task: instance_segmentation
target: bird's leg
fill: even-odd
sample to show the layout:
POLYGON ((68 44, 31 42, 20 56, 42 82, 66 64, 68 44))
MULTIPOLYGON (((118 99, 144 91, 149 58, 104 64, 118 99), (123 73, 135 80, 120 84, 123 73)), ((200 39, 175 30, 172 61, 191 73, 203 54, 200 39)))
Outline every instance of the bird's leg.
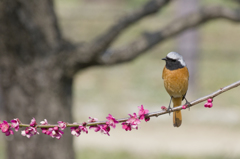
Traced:
POLYGON ((188 103, 188 99, 187 101, 186 97, 184 97, 185 101, 186 101, 185 106, 186 104, 190 111, 190 105, 191 105, 189 101, 188 103))
POLYGON ((169 113, 170 116, 170 110, 172 109, 170 105, 171 105, 172 97, 173 96, 171 96, 169 105, 167 110, 169 113))

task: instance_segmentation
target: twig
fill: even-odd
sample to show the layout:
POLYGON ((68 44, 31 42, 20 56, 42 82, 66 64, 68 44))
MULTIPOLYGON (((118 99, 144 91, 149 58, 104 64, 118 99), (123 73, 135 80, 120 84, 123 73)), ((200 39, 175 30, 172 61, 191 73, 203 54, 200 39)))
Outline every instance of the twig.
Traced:
POLYGON ((199 26, 211 20, 218 19, 224 19, 229 20, 235 22, 240 22, 240 8, 236 9, 231 9, 226 7, 220 6, 206 6, 200 8, 200 9, 181 17, 174 20, 158 31, 152 32, 143 33, 143 36, 137 38, 130 43, 122 47, 109 49, 99 57, 98 63, 103 65, 107 65, 126 62, 130 61, 134 59, 138 56, 150 49, 156 45, 190 28, 199 26))
MULTIPOLYGON (((236 82, 225 87, 221 88, 218 90, 208 95, 195 100, 191 102, 190 103, 189 107, 192 107, 197 104, 207 100, 207 99, 216 97, 217 96, 221 94, 234 88, 239 86, 240 84, 240 80, 236 82)), ((150 117, 157 117, 161 115, 168 114, 169 112, 169 111, 163 110, 161 111, 160 111, 149 113, 145 115, 145 118, 150 117)), ((91 126, 100 125, 106 124, 106 121, 99 121, 95 122, 89 122, 88 121, 87 126, 91 126)), ((40 128, 48 128, 57 126, 59 125, 38 125, 35 127, 40 128)), ((175 107, 171 109, 170 112, 178 111, 183 109, 183 105, 181 106, 175 107)), ((123 123, 121 122, 125 122, 130 118, 120 118, 122 119, 117 119, 118 122, 123 123)), ((80 125, 78 124, 67 124, 67 127, 77 127, 80 125)), ((31 125, 27 124, 21 124, 18 126, 23 127, 28 127, 31 125)), ((9 124, 11 125, 10 122, 9 124)))

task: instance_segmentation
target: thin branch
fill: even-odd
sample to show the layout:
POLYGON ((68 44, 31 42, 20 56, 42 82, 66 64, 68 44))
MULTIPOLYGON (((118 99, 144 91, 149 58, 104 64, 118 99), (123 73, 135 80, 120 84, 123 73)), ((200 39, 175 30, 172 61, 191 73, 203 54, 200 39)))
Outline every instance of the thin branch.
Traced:
MULTIPOLYGON (((240 80, 236 82, 225 87, 221 88, 218 90, 210 94, 195 100, 189 103, 191 104, 187 107, 192 107, 198 104, 199 103, 203 102, 210 98, 213 98, 223 93, 239 86, 240 84, 240 80)), ((173 108, 169 111, 164 110, 155 112, 149 113, 145 115, 145 118, 150 117, 157 117, 161 115, 168 114, 170 112, 178 111, 183 109, 183 105, 181 106, 175 107, 173 108)), ((106 121, 100 121, 96 122, 89 122, 85 125, 87 126, 91 126, 100 125, 106 124, 106 121)), ((40 128, 48 128, 57 126, 59 125, 38 125, 35 127, 40 128)), ((118 122, 123 123, 121 122, 125 122, 130 118, 120 118, 122 119, 117 119, 118 122)), ((80 125, 78 124, 67 124, 67 127, 77 127, 80 125)), ((18 126, 23 127, 28 127, 31 125, 27 124, 21 124, 18 126)), ((9 125, 11 125, 10 122, 9 125)))
POLYGON ((105 32, 94 40, 91 44, 91 52, 95 53, 93 54, 98 54, 98 53, 103 51, 107 49, 111 43, 113 43, 116 38, 120 35, 120 33, 130 26, 149 15, 157 13, 161 8, 168 4, 171 0, 151 0, 147 2, 146 3, 142 8, 140 8, 133 12, 123 17, 117 22, 112 26, 105 32))
POLYGON ((109 47, 125 29, 134 24, 147 16, 158 12, 162 8, 168 4, 172 0, 151 0, 147 2, 142 7, 123 17, 109 28, 109 29, 89 43, 73 44, 63 40, 61 45, 63 49, 60 53, 53 57, 53 61, 54 61, 52 65, 57 66, 61 65, 65 76, 72 78, 78 71, 89 66, 98 65, 98 57, 101 56, 102 52, 105 52, 109 47))
POLYGON ((167 25, 167 26, 160 30, 155 32, 145 33, 144 33, 142 37, 138 38, 129 44, 124 47, 123 47, 116 49, 110 49, 108 50, 99 57, 98 62, 100 64, 112 64, 126 62, 134 59, 141 54, 155 46, 155 45, 184 31, 190 28, 199 26, 211 20, 218 19, 220 18, 225 19, 236 22, 240 22, 240 9, 230 9, 225 7, 219 6, 210 6, 206 7, 203 7, 196 11, 185 16, 183 16, 173 21, 167 25))

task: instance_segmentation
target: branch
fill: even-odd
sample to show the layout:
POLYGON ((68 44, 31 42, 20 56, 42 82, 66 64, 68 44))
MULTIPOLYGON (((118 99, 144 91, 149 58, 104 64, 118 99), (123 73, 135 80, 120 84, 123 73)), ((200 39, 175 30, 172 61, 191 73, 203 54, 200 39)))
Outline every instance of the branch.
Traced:
MULTIPOLYGON (((191 102, 190 103, 188 107, 192 107, 198 104, 199 103, 203 102, 210 98, 212 99, 217 96, 223 93, 239 86, 240 84, 240 80, 238 81, 220 89, 210 94, 195 100, 191 102)), ((160 116, 161 115, 167 114, 170 112, 178 111, 184 109, 185 109, 184 105, 176 107, 175 107, 169 110, 170 111, 165 110, 149 113, 145 114, 145 118, 156 117, 160 116)), ((90 122, 86 123, 86 126, 94 126, 106 124, 107 121, 98 121, 96 122, 90 122)), ((40 128, 49 128, 59 126, 57 125, 38 125, 35 127, 40 128)), ((122 119, 117 119, 118 122, 123 123, 121 122, 125 122, 130 118, 120 118, 122 119)), ((78 124, 67 124, 66 127, 77 127, 80 125, 78 124)), ((27 124, 21 124, 18 126, 23 127, 28 127, 31 125, 27 124)), ((11 125, 11 123, 8 124, 11 125)))
POLYGON ((93 54, 98 54, 98 53, 103 51, 107 49, 111 43, 113 43, 115 39, 119 36, 120 33, 130 26, 134 24, 143 18, 157 12, 163 7, 171 1, 172 0, 150 0, 141 8, 121 18, 120 19, 118 22, 111 27, 105 32, 94 40, 90 45, 91 45, 91 52, 95 53, 93 54))
POLYGON ((122 128, 126 130, 126 131, 134 129, 138 129, 138 125, 142 122, 140 120, 146 119, 144 121, 149 121, 151 117, 155 116, 155 117, 172 112, 177 111, 191 107, 197 104, 206 100, 209 102, 203 106, 211 108, 212 106, 212 98, 213 98, 223 93, 240 85, 240 81, 236 82, 223 88, 221 88, 217 91, 211 94, 198 99, 189 103, 189 105, 185 105, 172 108, 168 111, 164 106, 161 107, 162 111, 154 112, 149 114, 147 109, 144 109, 143 105, 139 108, 138 117, 136 113, 130 114, 130 118, 123 118, 117 120, 110 114, 106 117, 107 121, 99 121, 95 118, 90 118, 88 123, 84 122, 81 124, 76 123, 70 124, 62 121, 58 121, 58 125, 52 125, 48 124, 47 120, 41 121, 41 125, 37 125, 35 118, 31 120, 30 124, 22 124, 18 118, 11 120, 11 124, 6 121, 0 122, 0 128, 3 133, 7 136, 14 134, 12 128, 18 131, 20 127, 25 127, 27 128, 20 133, 28 138, 40 133, 37 130, 37 128, 41 128, 43 133, 50 136, 54 138, 60 139, 64 133, 63 131, 66 127, 70 127, 72 135, 79 136, 83 132, 88 133, 87 125, 90 129, 94 129, 95 133, 99 131, 110 136, 109 132, 111 127, 115 128, 117 123, 122 123, 122 128))
MULTIPOLYGON (((187 107, 191 107, 197 104, 205 101, 210 98, 212 99, 213 98, 223 93, 239 86, 240 84, 240 80, 236 82, 225 87, 221 88, 220 89, 216 91, 211 94, 205 96, 195 100, 189 103, 191 104, 187 107)), ((175 107, 171 109, 170 110, 170 111, 163 110, 161 111, 149 113, 145 115, 145 118, 152 117, 154 116, 157 117, 161 115, 168 114, 170 112, 178 111, 184 109, 183 107, 184 105, 176 107, 175 107)), ((102 122, 88 123, 87 122, 87 126, 91 126, 100 124, 104 124, 107 122, 105 121, 100 121, 102 122)), ((120 122, 125 122, 130 118, 123 118, 121 119, 116 120, 120 122)))
POLYGON ((240 22, 240 9, 230 9, 225 7, 217 6, 212 6, 208 7, 203 7, 196 11, 173 21, 161 30, 155 32, 145 33, 144 32, 143 36, 135 40, 129 44, 124 47, 116 49, 110 49, 108 50, 99 57, 98 62, 100 64, 112 64, 126 62, 134 59, 141 54, 155 46, 157 44, 190 28, 198 26, 204 24, 209 21, 212 20, 221 18, 236 22, 240 22))
POLYGON ((78 71, 89 66, 98 65, 98 58, 116 39, 125 29, 134 24, 145 17, 155 13, 159 11, 163 7, 168 4, 172 0, 150 0, 141 8, 123 17, 112 26, 105 32, 90 43, 73 44, 63 40, 61 45, 63 49, 60 54, 56 54, 51 61, 53 66, 61 66, 65 76, 72 78, 78 71))

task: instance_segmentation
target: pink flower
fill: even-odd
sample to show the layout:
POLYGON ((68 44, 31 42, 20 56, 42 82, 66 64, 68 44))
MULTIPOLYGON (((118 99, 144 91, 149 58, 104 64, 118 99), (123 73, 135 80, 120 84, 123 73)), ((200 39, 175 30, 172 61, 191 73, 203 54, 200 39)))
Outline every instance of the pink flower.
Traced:
POLYGON ((206 103, 205 102, 204 107, 209 108, 210 108, 214 105, 211 103, 206 103))
POLYGON ((146 117, 145 120, 147 123, 150 119, 150 117, 146 117))
POLYGON ((212 103, 208 103, 208 107, 210 108, 214 105, 212 103))
POLYGON ((76 137, 80 136, 81 132, 81 129, 78 127, 72 127, 70 128, 71 130, 71 134, 76 136, 76 137))
MULTIPOLYGON (((41 128, 43 134, 50 135, 51 133, 48 129, 50 128, 41 128)), ((49 125, 47 120, 45 118, 43 122, 42 120, 40 123, 42 125, 49 125)))
POLYGON ((106 125, 99 125, 100 131, 101 133, 106 134, 109 136, 110 136, 109 132, 110 130, 110 126, 105 124, 106 125))
MULTIPOLYGON (((40 128, 42 129, 42 133, 43 133, 52 137, 53 138, 55 138, 60 139, 64 133, 64 132, 58 129, 61 128, 63 130, 64 126, 67 126, 64 124, 65 123, 60 121, 58 122, 60 126, 56 126, 52 128, 40 128)), ((44 121, 39 122, 42 124, 40 125, 49 125, 47 120, 45 118, 44 121)))
POLYGON ((56 137, 54 138, 60 139, 64 133, 63 131, 59 130, 59 128, 60 127, 56 126, 53 128, 49 128, 48 131, 52 133, 48 134, 53 138, 56 137))
POLYGON ((186 109, 187 107, 187 105, 183 105, 182 108, 182 109, 186 109))
MULTIPOLYGON (((139 112, 138 113, 140 120, 142 120, 145 119, 145 114, 147 114, 150 111, 146 109, 144 109, 143 105, 140 106, 138 108, 139 108, 139 112)), ((147 120, 148 121, 151 119, 149 118, 149 120, 147 120)), ((146 120, 145 121, 146 121, 146 120)))
MULTIPOLYGON (((98 132, 100 129, 101 128, 97 125, 93 125, 95 126, 89 126, 89 129, 94 129, 95 132, 98 132)), ((98 119, 96 118, 89 117, 88 123, 89 121, 90 123, 98 121, 98 119)))
POLYGON ((96 132, 100 131, 101 133, 106 134, 109 136, 110 136, 109 132, 110 130, 110 126, 105 124, 106 125, 100 125, 90 126, 89 129, 94 129, 95 133, 96 132))
POLYGON ((12 122, 11 127, 15 129, 15 131, 18 131, 19 129, 20 120, 18 118, 11 120, 11 124, 12 122))
POLYGON ((5 133, 6 136, 8 136, 12 134, 14 134, 14 133, 11 129, 7 121, 4 120, 0 125, 0 128, 3 133, 5 133))
POLYGON ((99 120, 96 118, 89 117, 88 123, 89 122, 95 122, 99 120))
POLYGON ((61 130, 64 130, 65 129, 67 125, 66 122, 60 121, 58 121, 58 125, 60 129, 61 127, 61 130))
MULTIPOLYGON (((88 133, 88 131, 86 127, 86 122, 85 122, 81 125, 78 126, 80 127, 73 127, 69 128, 71 129, 71 134, 77 136, 77 137, 81 134, 81 130, 82 131, 86 133, 88 133)), ((75 122, 74 124, 76 124, 75 122)))
POLYGON ((30 123, 31 128, 32 127, 35 127, 37 124, 35 118, 33 118, 30 123))
POLYGON ((120 123, 110 114, 105 118, 109 121, 106 122, 106 124, 113 127, 114 128, 115 128, 117 123, 120 123))
POLYGON ((22 136, 26 136, 28 138, 32 137, 32 136, 40 133, 37 132, 37 128, 35 127, 27 127, 26 129, 21 132, 22 136))
POLYGON ((168 109, 164 106, 162 106, 161 109, 166 111, 168 109))
POLYGON ((40 123, 42 125, 48 125, 48 122, 45 118, 43 122, 42 120, 40 123))
POLYGON ((208 103, 212 103, 213 99, 212 101, 212 98, 210 98, 206 101, 208 101, 208 103))
POLYGON ((138 125, 140 124, 140 121, 137 116, 135 112, 133 115, 129 114, 130 118, 125 122, 121 124, 124 125, 121 127, 127 131, 129 130, 130 132, 132 128, 133 129, 138 129, 138 125))
POLYGON ((128 121, 126 122, 131 124, 131 128, 136 129, 138 129, 138 125, 140 124, 140 121, 137 116, 135 112, 133 115, 129 114, 130 118, 127 120, 128 121))
POLYGON ((93 126, 89 126, 89 129, 94 129, 95 132, 98 132, 100 130, 100 126, 99 125, 95 125, 93 126))
POLYGON ((127 132, 128 130, 131 131, 131 124, 126 122, 123 122, 122 124, 122 128, 126 130, 127 132))
POLYGON ((88 130, 86 126, 87 126, 87 123, 85 122, 83 122, 82 125, 79 126, 80 130, 86 133, 87 135, 88 131, 88 130))
POLYGON ((213 106, 212 101, 214 101, 210 98, 206 101, 208 102, 204 104, 204 107, 209 108, 211 108, 213 106))

